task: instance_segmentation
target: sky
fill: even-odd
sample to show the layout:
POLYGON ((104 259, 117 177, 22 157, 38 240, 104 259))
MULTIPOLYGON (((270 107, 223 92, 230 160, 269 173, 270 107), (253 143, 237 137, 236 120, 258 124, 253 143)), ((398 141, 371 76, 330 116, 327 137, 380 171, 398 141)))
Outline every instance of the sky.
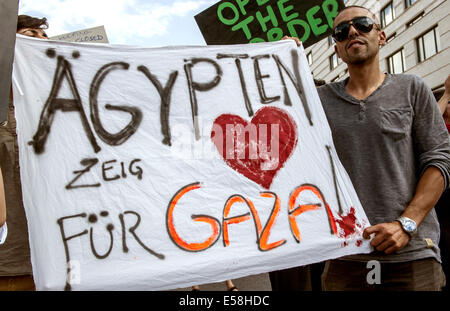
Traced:
POLYGON ((24 14, 36 17, 47 17, 50 27, 46 31, 49 37, 75 31, 104 25, 110 44, 116 44, 136 45, 152 47, 174 45, 206 45, 201 33, 193 17, 220 0, 38 0, 19 0, 19 14, 24 14))

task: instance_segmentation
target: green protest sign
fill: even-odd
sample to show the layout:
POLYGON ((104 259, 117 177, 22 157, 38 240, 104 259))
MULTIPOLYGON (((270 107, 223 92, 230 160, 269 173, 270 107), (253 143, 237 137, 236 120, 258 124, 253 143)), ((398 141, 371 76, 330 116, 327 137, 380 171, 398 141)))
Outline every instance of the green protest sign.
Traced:
POLYGON ((230 0, 226 1, 222 0, 194 17, 208 45, 223 44, 234 44, 279 41, 284 35, 299 38, 305 47, 315 43, 325 37, 330 35, 334 19, 340 11, 345 7, 342 0, 230 0))

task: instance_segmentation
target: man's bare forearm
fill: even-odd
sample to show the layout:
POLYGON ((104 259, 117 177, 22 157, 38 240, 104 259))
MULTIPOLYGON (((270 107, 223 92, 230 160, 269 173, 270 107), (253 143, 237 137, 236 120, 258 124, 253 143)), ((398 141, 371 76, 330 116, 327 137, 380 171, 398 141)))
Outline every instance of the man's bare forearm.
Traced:
MULTIPOLYGON (((423 174, 418 183, 414 197, 402 215, 412 219, 416 222, 417 226, 421 223, 439 199, 444 189, 444 178, 440 170, 435 167, 431 166, 423 174)), ((364 234, 364 238, 370 238, 371 234, 375 233, 375 235, 370 244, 379 251, 383 251, 387 254, 393 253, 405 247, 410 240, 410 236, 403 230, 399 222, 395 221, 378 224, 365 229, 364 234)))
POLYGON ((412 200, 402 215, 403 216, 413 219, 418 225, 420 224, 435 205, 444 191, 444 184, 445 186, 444 178, 441 172, 438 168, 432 166, 427 168, 418 183, 415 194, 412 200))

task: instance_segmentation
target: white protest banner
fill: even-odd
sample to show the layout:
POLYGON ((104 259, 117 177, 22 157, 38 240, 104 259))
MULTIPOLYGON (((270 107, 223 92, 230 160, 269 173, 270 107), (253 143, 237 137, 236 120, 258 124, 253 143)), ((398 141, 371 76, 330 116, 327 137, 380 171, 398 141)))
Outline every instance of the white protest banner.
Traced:
POLYGON ((50 37, 51 40, 63 41, 67 42, 88 43, 109 43, 107 35, 104 26, 99 26, 91 28, 80 30, 73 32, 50 37))
POLYGON ((349 178, 339 160, 333 145, 331 133, 302 48, 297 48, 293 41, 229 46, 151 48, 68 43, 28 38, 18 35, 13 77, 24 204, 28 221, 34 277, 38 290, 164 290, 220 281, 307 264, 356 253, 368 253, 371 245, 361 237, 363 230, 369 224, 349 178))

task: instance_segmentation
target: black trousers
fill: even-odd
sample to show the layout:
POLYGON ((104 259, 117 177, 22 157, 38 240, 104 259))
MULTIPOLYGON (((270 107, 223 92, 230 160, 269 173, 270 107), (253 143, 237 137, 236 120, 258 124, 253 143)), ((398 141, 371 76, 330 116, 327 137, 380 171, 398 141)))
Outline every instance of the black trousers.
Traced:
POLYGON ((325 262, 319 263, 277 271, 270 272, 269 276, 273 292, 274 291, 321 291, 321 276, 324 268, 325 262))

